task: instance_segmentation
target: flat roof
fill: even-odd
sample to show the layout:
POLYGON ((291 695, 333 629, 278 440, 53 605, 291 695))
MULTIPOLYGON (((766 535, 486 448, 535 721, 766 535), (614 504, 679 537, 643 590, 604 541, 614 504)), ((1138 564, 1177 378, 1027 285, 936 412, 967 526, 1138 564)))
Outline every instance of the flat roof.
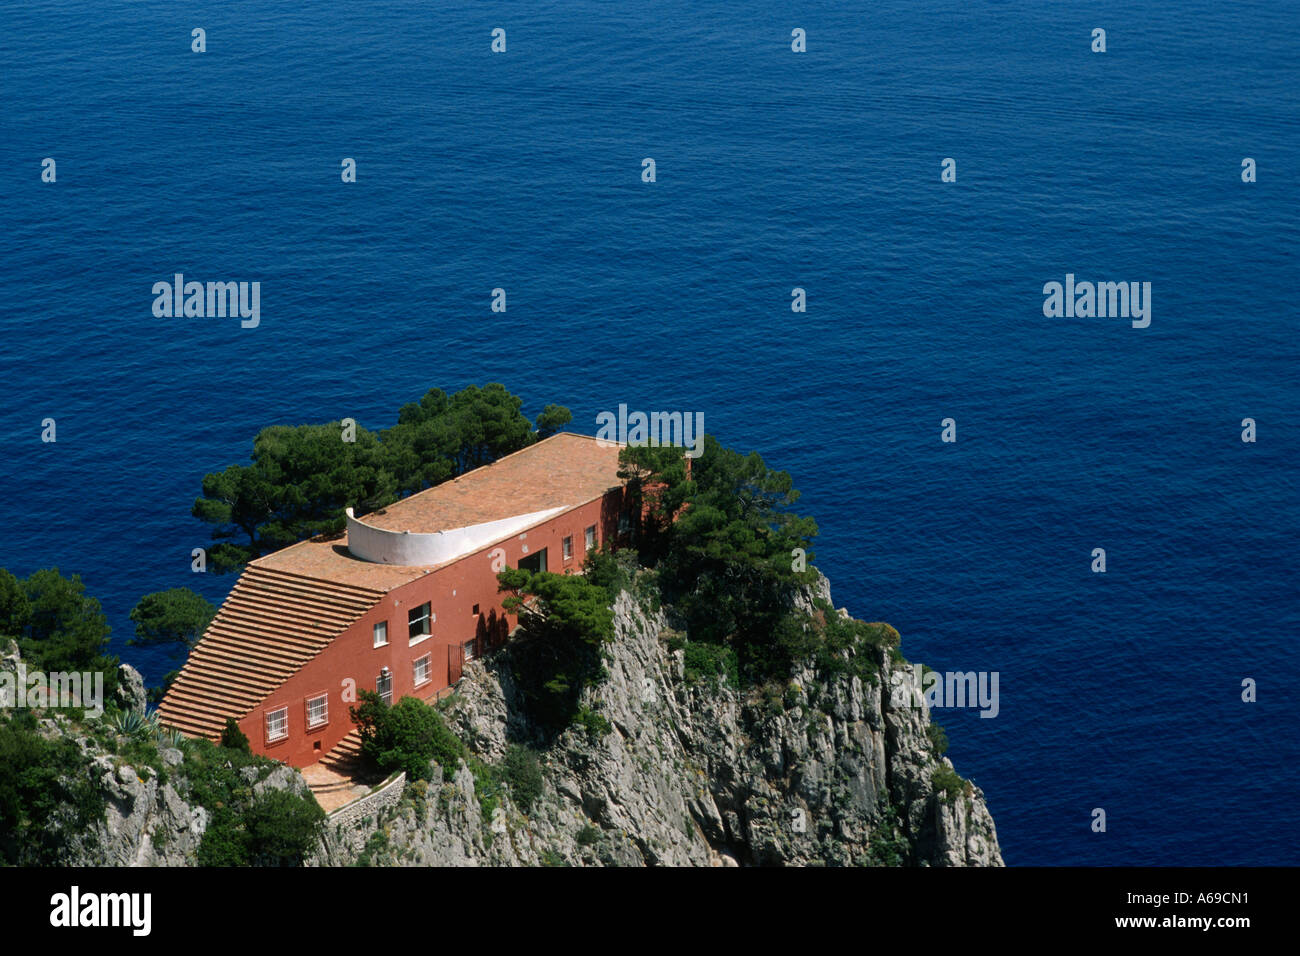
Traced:
MULTIPOLYGON (((620 446, 583 435, 561 432, 463 475, 400 500, 383 509, 358 516, 367 524, 388 530, 421 533, 444 531, 555 508, 573 508, 597 499, 623 483, 617 476, 620 446)), ((372 563, 353 556, 347 549, 347 534, 343 533, 300 542, 253 561, 252 565, 338 583, 388 591, 460 558, 439 565, 405 566, 372 563)))

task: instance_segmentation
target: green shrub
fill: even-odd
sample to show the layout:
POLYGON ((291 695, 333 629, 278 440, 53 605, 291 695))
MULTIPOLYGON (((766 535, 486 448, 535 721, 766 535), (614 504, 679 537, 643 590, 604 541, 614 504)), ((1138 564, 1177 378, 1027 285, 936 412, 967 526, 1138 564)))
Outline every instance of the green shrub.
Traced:
POLYGON ((579 709, 574 718, 574 726, 585 728, 589 741, 596 742, 602 737, 610 734, 613 730, 612 724, 602 715, 590 707, 583 706, 579 709))
POLYGON ((227 719, 221 735, 220 746, 238 751, 245 754, 252 753, 249 740, 232 717, 227 719))
POLYGON ((323 834, 326 815, 312 795, 295 793, 283 790, 268 790, 254 799, 244 813, 243 818, 247 860, 253 866, 300 866, 306 856, 316 848, 323 834))
POLYGON ((432 774, 431 761, 436 761, 442 767, 444 779, 451 780, 465 752, 463 744, 446 726, 438 710, 413 697, 405 697, 395 705, 389 706, 374 691, 360 691, 361 704, 350 709, 352 720, 359 728, 362 740, 361 753, 383 772, 406 771, 408 781, 431 779, 432 774))
POLYGON ((691 684, 705 683, 716 690, 721 682, 733 687, 738 685, 738 660, 736 651, 727 645, 695 641, 685 643, 683 670, 686 681, 691 684))
POLYGON ((525 813, 529 812, 536 799, 541 795, 543 787, 543 775, 536 751, 520 745, 511 745, 507 750, 501 766, 502 777, 509 787, 514 801, 525 813))
POLYGON ((947 736, 943 727, 937 723, 931 722, 927 727, 927 736, 931 745, 932 756, 937 759, 941 757, 947 752, 949 744, 947 736))
POLYGON ((590 824, 585 824, 576 836, 576 843, 580 846, 591 846, 596 844, 600 837, 600 830, 596 827, 590 824))
POLYGON ((47 740, 38 734, 35 715, 21 711, 8 719, 0 718, 0 862, 9 865, 53 866, 65 863, 94 846, 94 825, 105 818, 106 800, 92 771, 91 762, 70 739, 47 740))
POLYGON ((889 806, 885 812, 881 820, 871 831, 868 850, 868 863, 873 866, 890 866, 895 867, 905 865, 911 852, 911 847, 902 830, 898 813, 895 807, 889 806))
POLYGON ((951 768, 946 765, 940 765, 933 771, 931 779, 936 790, 941 794, 941 798, 946 802, 951 803, 965 792, 968 783, 951 768))
POLYGON ((381 830, 377 830, 370 837, 353 865, 357 867, 368 867, 372 865, 375 858, 387 850, 389 843, 387 833, 381 830))
POLYGON ((508 592, 502 603, 506 610, 519 613, 520 630, 510 645, 510 664, 526 716, 549 743, 574 721, 583 690, 607 677, 602 656, 603 646, 613 638, 613 614, 607 589, 579 576, 507 568, 498 574, 500 591, 508 592))

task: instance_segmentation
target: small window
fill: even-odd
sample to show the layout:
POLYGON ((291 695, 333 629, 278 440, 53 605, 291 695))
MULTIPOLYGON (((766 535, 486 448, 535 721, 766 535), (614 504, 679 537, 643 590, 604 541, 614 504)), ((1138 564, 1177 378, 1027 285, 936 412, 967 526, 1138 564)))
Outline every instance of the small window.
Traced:
POLYGON ((472 640, 467 642, 463 645, 464 655, 463 659, 466 663, 477 658, 477 640, 472 640))
POLYGON ((573 555, 572 536, 563 537, 563 559, 566 561, 571 560, 573 555))
POLYGON ((477 616, 480 614, 480 605, 476 603, 473 606, 472 611, 472 615, 477 616))
POLYGON ((415 643, 430 634, 431 608, 430 602, 426 602, 418 607, 411 609, 408 613, 408 634, 411 643, 415 643))
POLYGON ((288 707, 284 707, 266 713, 266 738, 269 743, 288 737, 288 707))
POLYGON ((374 647, 380 647, 388 644, 387 625, 387 621, 382 621, 374 624, 374 647))
POLYGON ((596 526, 589 526, 585 532, 585 547, 588 552, 596 548, 597 546, 596 526))
POLYGON ((413 665, 414 673, 414 685, 418 687, 430 681, 432 676, 431 661, 431 654, 427 654, 416 660, 413 665))
POLYGON ((307 700, 307 722, 309 728, 315 728, 328 723, 328 695, 321 695, 307 700))
POLYGON ((620 533, 626 533, 630 530, 631 524, 630 519, 627 513, 622 513, 619 517, 618 528, 620 533))

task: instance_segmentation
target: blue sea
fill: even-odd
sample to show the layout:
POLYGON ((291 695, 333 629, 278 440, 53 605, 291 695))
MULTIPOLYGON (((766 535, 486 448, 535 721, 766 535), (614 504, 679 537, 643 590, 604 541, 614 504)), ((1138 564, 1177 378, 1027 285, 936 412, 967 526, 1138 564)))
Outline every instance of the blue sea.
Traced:
POLYGON ((1000 714, 941 709, 956 768, 984 788, 1009 865, 1295 864, 1300 846, 1297 685, 1300 386, 1297 325, 1300 21, 1291 2, 1088 3, 1027 2, 719 3, 164 2, 6 3, 0 10, 0 438, 0 564, 21 575, 49 565, 81 576, 114 625, 114 649, 156 683, 177 661, 125 646, 133 604, 148 591, 191 585, 219 602, 235 579, 190 573, 190 552, 211 539, 190 511, 204 474, 246 460, 259 427, 346 418, 378 430, 427 390, 499 381, 524 398, 529 416, 556 401, 590 434, 604 409, 702 411, 708 431, 790 473, 821 530, 814 552, 840 606, 899 628, 907 657, 938 669, 1000 673, 1000 714), (261 320, 154 318, 152 285, 179 272, 194 280, 261 281, 261 320), (1043 284, 1081 280, 1151 282, 1151 322, 1043 316, 1043 284), (507 52, 490 52, 492 28, 506 29, 507 52), (957 182, 940 182, 942 159, 956 159, 957 182), (1256 160, 1258 182, 1242 183, 1242 158, 1256 160), (940 441, 942 419, 956 420, 957 443, 940 441), (343 158, 356 159, 357 182, 340 181, 343 158), (792 29, 806 30, 807 53, 791 52, 792 29), (193 28, 206 30, 206 53, 190 52, 193 28), (44 418, 56 419, 57 443, 40 441, 44 418), (1243 678, 1257 681, 1258 702, 1241 701, 1243 678), (791 312, 793 288, 806 290, 807 313, 791 312), (43 158, 56 159, 57 182, 41 182, 43 158), (1093 28, 1106 29, 1106 53, 1091 52, 1093 28), (489 309, 496 287, 507 290, 507 312, 489 309), (1106 833, 1091 831, 1094 807, 1107 811, 1106 833), (1257 421, 1257 442, 1240 440, 1246 417, 1257 421), (1107 573, 1089 570, 1100 546, 1107 573))

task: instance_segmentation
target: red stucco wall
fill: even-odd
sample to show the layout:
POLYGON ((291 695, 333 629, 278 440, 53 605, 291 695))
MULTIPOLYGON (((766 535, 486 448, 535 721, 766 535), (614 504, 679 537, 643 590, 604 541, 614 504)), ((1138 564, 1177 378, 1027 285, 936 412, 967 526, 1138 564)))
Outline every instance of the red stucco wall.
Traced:
POLYGON ((623 493, 618 489, 597 500, 567 511, 490 548, 485 548, 389 592, 378 605, 353 624, 239 722, 254 751, 299 767, 315 763, 352 729, 345 692, 375 689, 382 667, 390 668, 394 703, 409 694, 428 700, 448 686, 448 654, 476 637, 479 617, 472 612, 476 604, 484 617, 493 609, 504 616, 496 580, 501 548, 506 565, 515 567, 521 558, 547 548, 548 571, 580 573, 585 554, 584 529, 597 525, 597 546, 618 536, 623 493), (413 646, 408 639, 408 611, 427 601, 435 618, 430 627, 431 635, 413 646), (288 708, 288 737, 268 743, 265 715, 282 707, 288 708), (307 700, 322 694, 328 695, 328 720, 322 727, 307 729, 307 700), (413 663, 426 654, 432 654, 432 680, 415 688, 413 663), (380 620, 388 621, 388 645, 373 647, 373 626, 380 620), (573 555, 567 562, 562 558, 562 539, 573 537, 573 555))

